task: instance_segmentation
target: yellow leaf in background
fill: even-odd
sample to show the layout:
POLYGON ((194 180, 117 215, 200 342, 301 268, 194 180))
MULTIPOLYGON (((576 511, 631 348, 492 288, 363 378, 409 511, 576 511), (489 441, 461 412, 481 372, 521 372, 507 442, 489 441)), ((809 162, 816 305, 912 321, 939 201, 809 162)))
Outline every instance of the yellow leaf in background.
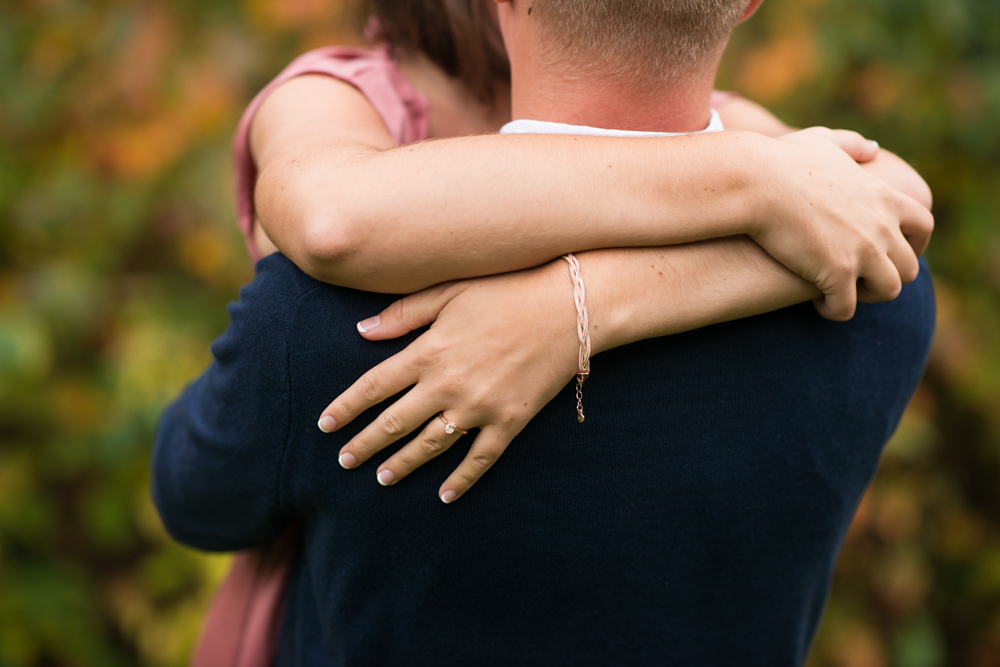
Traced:
POLYGON ((778 38, 749 52, 745 58, 740 75, 740 81, 743 91, 752 98, 760 102, 769 103, 777 102, 789 95, 793 89, 814 75, 817 67, 817 59, 815 49, 815 36, 812 29, 804 22, 799 22, 796 26, 792 26, 778 38))
POLYGON ((325 23, 329 25, 336 25, 341 23, 343 0, 248 0, 248 8, 250 16, 261 25, 279 29, 300 28, 309 28, 318 23, 325 23))
POLYGON ((922 510, 916 498, 912 492, 904 488, 897 488, 881 489, 877 495, 875 529, 879 537, 888 542, 898 542, 911 540, 916 536, 921 527, 922 519, 922 510))
POLYGON ((188 234, 181 238, 180 247, 180 258, 182 266, 190 273, 206 281, 212 281, 228 264, 230 247, 226 238, 216 231, 209 229, 200 229, 188 234))
POLYGON ((54 77, 61 73, 75 54, 75 46, 73 36, 65 25, 51 26, 40 32, 31 55, 29 67, 34 75, 40 77, 54 77))
POLYGON ((981 552, 994 528, 981 520, 965 508, 957 507, 950 507, 940 513, 936 520, 934 543, 935 551, 942 557, 949 560, 958 560, 973 559, 981 552))
POLYGON ((885 605, 898 617, 904 617, 913 612, 925 603, 930 592, 933 579, 931 571, 925 557, 918 551, 899 551, 889 555, 877 568, 874 584, 879 595, 885 605))
POLYGON ((955 114, 962 123, 973 123, 983 116, 986 107, 982 82, 966 68, 954 68, 948 75, 946 79, 948 99, 955 114))
POLYGON ((112 125, 94 134, 90 139, 88 152, 97 169, 127 180, 139 180, 148 179, 162 172, 188 151, 198 140, 215 131, 236 114, 236 86, 219 68, 190 66, 181 72, 181 98, 151 119, 132 124, 112 125))
POLYGON ((953 385, 969 382, 978 373, 979 363, 982 358, 982 348, 978 334, 962 313, 962 298, 936 277, 935 282, 935 291, 937 302, 937 320, 935 336, 929 363, 931 368, 953 385))
POLYGON ((133 29, 115 65, 116 82, 121 97, 133 112, 141 112, 153 109, 158 101, 157 94, 163 82, 163 74, 171 48, 176 41, 174 20, 163 3, 140 3, 131 14, 133 29))
POLYGON ((113 128, 107 134, 95 136, 91 142, 89 153, 99 170, 127 180, 140 180, 147 179, 159 173, 190 147, 193 138, 189 122, 185 114, 175 112, 171 114, 164 114, 148 122, 133 126, 113 128))
POLYGON ((896 107, 903 93, 903 79, 904 73, 892 65, 883 63, 868 66, 859 73, 854 82, 854 97, 857 106, 872 116, 879 116, 896 107))
POLYGON ((870 488, 864 495, 861 500, 850 525, 845 540, 847 542, 851 542, 863 536, 868 530, 872 522, 874 514, 873 508, 875 503, 872 490, 870 488))
POLYGON ((873 629, 861 624, 855 623, 847 625, 836 630, 828 643, 829 660, 831 665, 838 667, 887 667, 887 660, 883 643, 873 629))
POLYGON ((55 391, 53 414, 54 420, 61 430, 70 433, 81 433, 91 431, 105 423, 108 417, 109 397, 95 388, 80 380, 75 379, 61 382, 55 391))

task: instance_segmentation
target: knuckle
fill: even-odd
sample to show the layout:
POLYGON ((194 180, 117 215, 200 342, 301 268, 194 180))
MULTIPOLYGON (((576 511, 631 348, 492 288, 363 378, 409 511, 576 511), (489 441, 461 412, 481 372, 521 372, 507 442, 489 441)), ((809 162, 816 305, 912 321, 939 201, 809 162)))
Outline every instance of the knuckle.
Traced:
POLYGON ((386 465, 395 464, 393 468, 400 469, 403 475, 407 475, 413 472, 421 464, 414 459, 402 453, 401 453, 386 465))
POLYGON ((407 303, 406 304, 407 298, 396 300, 389 309, 389 316, 395 319, 399 322, 405 322, 406 321, 405 317, 409 310, 407 303))
POLYGON ((484 472, 490 468, 497 460, 497 455, 491 452, 483 452, 471 456, 470 461, 479 471, 484 472))
POLYGON ((457 492, 462 493, 477 482, 481 475, 470 471, 460 471, 455 474, 461 482, 460 484, 456 484, 454 488, 457 492))
POLYGON ((362 376, 360 382, 360 387, 362 394, 367 401, 372 402, 378 402, 380 399, 380 391, 378 383, 373 374, 370 372, 362 376))
POLYGON ((852 259, 842 256, 833 260, 830 267, 830 273, 831 281, 836 284, 840 284, 853 279, 855 272, 855 263, 852 259))
POLYGON ((422 452, 425 454, 433 457, 440 453, 445 447, 445 443, 437 437, 433 436, 426 436, 419 441, 419 446, 422 452))
POLYGON ((404 427, 402 423, 395 415, 390 412, 384 412, 380 419, 381 427, 384 433, 391 437, 398 437, 404 434, 404 427))

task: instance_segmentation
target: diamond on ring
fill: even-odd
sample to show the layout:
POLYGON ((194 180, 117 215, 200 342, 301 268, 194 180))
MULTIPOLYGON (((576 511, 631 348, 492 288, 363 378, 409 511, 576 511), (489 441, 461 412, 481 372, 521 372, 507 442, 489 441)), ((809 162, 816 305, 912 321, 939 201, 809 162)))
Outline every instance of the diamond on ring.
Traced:
POLYGON ((456 431, 464 435, 468 433, 468 431, 461 428, 456 425, 456 423, 452 422, 446 418, 442 411, 437 415, 445 425, 445 433, 450 435, 455 433, 456 431))

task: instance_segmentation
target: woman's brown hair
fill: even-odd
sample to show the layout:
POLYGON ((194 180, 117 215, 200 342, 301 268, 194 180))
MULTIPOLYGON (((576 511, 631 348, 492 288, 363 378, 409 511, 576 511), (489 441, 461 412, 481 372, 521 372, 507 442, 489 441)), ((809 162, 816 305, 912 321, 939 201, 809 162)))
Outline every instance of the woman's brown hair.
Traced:
POLYGON ((450 76, 459 80, 482 102, 493 102, 495 83, 510 81, 510 66, 499 29, 487 3, 492 0, 368 0, 363 4, 369 16, 378 20, 379 36, 401 51, 422 53, 439 66, 450 76))

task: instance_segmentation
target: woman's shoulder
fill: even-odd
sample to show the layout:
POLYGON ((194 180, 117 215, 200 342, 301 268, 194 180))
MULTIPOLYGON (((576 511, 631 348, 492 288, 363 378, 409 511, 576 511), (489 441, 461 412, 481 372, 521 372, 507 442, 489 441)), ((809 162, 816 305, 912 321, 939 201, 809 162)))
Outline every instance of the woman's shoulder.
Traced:
POLYGON ((298 76, 313 74, 327 75, 352 85, 364 95, 385 123, 390 135, 397 144, 406 144, 425 139, 427 134, 428 104, 426 97, 410 83, 400 71, 391 50, 386 44, 369 48, 345 46, 331 46, 314 49, 299 56, 290 63, 270 82, 258 94, 248 107, 246 116, 251 114, 274 88, 298 76))
POLYGON ((261 255, 252 238, 254 210, 253 193, 257 176, 257 168, 250 149, 250 129, 257 111, 270 94, 279 86, 298 76, 313 74, 330 76, 353 86, 366 98, 383 122, 390 136, 397 145, 412 143, 427 138, 429 123, 429 104, 423 93, 416 89, 400 71, 389 47, 384 45, 371 48, 363 48, 344 46, 329 46, 308 51, 291 62, 254 97, 242 115, 234 137, 232 152, 235 174, 237 218, 251 258, 259 259, 261 255))

